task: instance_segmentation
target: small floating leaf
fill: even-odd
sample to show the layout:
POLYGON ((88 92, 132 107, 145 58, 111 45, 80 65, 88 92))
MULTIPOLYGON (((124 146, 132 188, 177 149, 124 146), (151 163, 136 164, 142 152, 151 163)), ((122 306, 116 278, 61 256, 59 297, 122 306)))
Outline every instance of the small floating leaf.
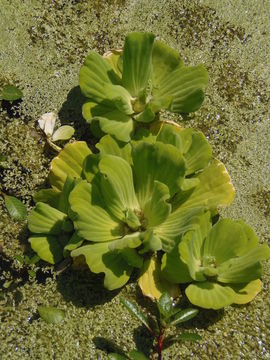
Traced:
POLYGON ((52 141, 67 140, 68 140, 71 138, 75 131, 73 127, 68 125, 64 125, 59 128, 54 132, 52 137, 52 141))
POLYGON ((108 355, 108 360, 126 360, 128 359, 124 356, 116 353, 111 353, 109 354, 108 355))
POLYGON ((27 211, 25 206, 21 201, 16 198, 12 196, 4 195, 4 199, 6 207, 11 217, 16 220, 23 220, 25 219, 27 215, 27 211))
POLYGON ((132 350, 129 354, 130 359, 133 360, 149 360, 149 358, 145 356, 142 352, 136 350, 132 350))
POLYGON ((2 92, 0 98, 7 101, 14 101, 22 98, 23 96, 23 92, 15 86, 11 85, 7 85, 3 87, 2 92))
POLYGON ((39 314, 42 319, 48 323, 52 323, 55 324, 59 323, 64 320, 65 315, 64 311, 56 308, 55 307, 51 307, 39 306, 38 309, 39 314))

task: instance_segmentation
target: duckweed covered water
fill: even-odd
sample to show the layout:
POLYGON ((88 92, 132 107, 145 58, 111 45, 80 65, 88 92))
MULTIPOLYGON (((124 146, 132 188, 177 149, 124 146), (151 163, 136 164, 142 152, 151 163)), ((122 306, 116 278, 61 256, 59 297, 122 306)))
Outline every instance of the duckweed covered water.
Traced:
MULTIPOLYGON (((269 241, 270 195, 269 116, 269 87, 270 79, 268 69, 270 28, 269 23, 270 2, 260 1, 176 0, 120 0, 116 1, 44 0, 0 0, 0 87, 9 83, 19 86, 25 93, 24 100, 13 105, 3 104, 0 116, 0 154, 7 156, 5 167, 0 170, 0 181, 2 190, 23 200, 30 209, 33 204, 31 198, 37 188, 44 185, 53 153, 47 146, 37 126, 37 120, 44 112, 57 111, 61 124, 72 124, 76 130, 74 137, 92 142, 89 131, 81 116, 81 101, 78 87, 78 71, 88 51, 92 49, 102 53, 111 48, 120 48, 127 33, 134 31, 151 31, 172 47, 177 48, 188 65, 204 63, 208 70, 210 79, 206 99, 201 109, 181 123, 201 129, 213 146, 215 156, 226 164, 236 189, 236 197, 232 206, 222 212, 223 217, 242 218, 253 227, 263 243, 269 241)), ((102 288, 102 277, 92 275, 88 272, 75 272, 71 270, 56 276, 46 267, 38 271, 38 281, 30 280, 23 267, 13 258, 28 250, 25 224, 12 222, 0 197, 0 247, 2 251, 0 263, 0 279, 17 279, 0 298, 0 359, 106 359, 111 340, 127 351, 136 345, 145 352, 150 346, 145 331, 122 307, 119 300, 120 295, 136 296, 141 304, 146 304, 133 282, 119 292, 108 292, 102 288), (38 305, 56 306, 66 311, 65 322, 56 325, 48 324, 36 317, 38 305)), ((190 323, 189 328, 197 328, 204 340, 199 344, 176 344, 164 351, 164 359, 270 359, 269 286, 269 262, 264 264, 264 289, 252 303, 246 306, 229 307, 219 312, 202 310, 199 316, 190 323)), ((182 121, 181 117, 169 115, 171 119, 182 121)))

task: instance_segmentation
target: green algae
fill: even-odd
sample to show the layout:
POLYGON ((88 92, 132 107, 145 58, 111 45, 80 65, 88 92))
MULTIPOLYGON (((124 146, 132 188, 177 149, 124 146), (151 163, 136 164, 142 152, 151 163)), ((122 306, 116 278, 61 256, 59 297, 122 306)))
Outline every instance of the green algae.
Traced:
MULTIPOLYGON (((14 84, 22 89, 25 95, 23 101, 16 105, 11 113, 5 110, 0 113, 0 154, 7 156, 8 168, 1 169, 0 180, 1 186, 8 194, 17 196, 27 204, 28 208, 32 207, 31 197, 36 189, 45 182, 52 153, 47 150, 41 134, 37 129, 36 122, 42 113, 53 111, 59 112, 60 123, 75 125, 75 137, 82 139, 88 138, 89 130, 81 118, 78 88, 78 70, 88 51, 92 49, 101 52, 122 46, 125 35, 132 30, 152 31, 170 46, 178 49, 188 64, 204 63, 209 72, 210 81, 205 102, 199 111, 184 120, 178 115, 162 114, 185 125, 201 129, 208 138, 218 158, 226 164, 236 189, 234 205, 222 212, 225 217, 242 218, 254 228, 262 242, 269 241, 269 158, 268 87, 270 79, 264 62, 269 56, 269 3, 257 1, 221 1, 215 0, 193 1, 127 1, 40 1, 0 0, 1 9, 5 16, 1 17, 0 68, 1 75, 0 86, 14 84)), ((139 325, 120 305, 120 295, 139 298, 141 304, 149 304, 137 291, 133 282, 120 292, 108 293, 102 286, 102 278, 83 272, 75 272, 70 269, 57 277, 44 276, 43 281, 19 281, 19 286, 9 289, 0 301, 1 321, 1 359, 106 359, 106 340, 115 340, 116 345, 128 350, 137 346, 146 352, 150 345, 146 334, 139 325), (63 324, 49 325, 36 318, 38 305, 59 307, 67 312, 63 324)), ((222 311, 201 311, 200 316, 190 323, 190 327, 197 328, 203 339, 202 343, 189 345, 175 345, 164 351, 164 359, 233 359, 269 358, 269 296, 269 262, 264 267, 264 289, 250 305, 229 307, 222 311)), ((13 274, 18 265, 13 260, 15 255, 22 254, 26 248, 27 232, 24 224, 15 223, 9 217, 0 198, 0 242, 6 258, 4 271, 0 276, 13 274)))

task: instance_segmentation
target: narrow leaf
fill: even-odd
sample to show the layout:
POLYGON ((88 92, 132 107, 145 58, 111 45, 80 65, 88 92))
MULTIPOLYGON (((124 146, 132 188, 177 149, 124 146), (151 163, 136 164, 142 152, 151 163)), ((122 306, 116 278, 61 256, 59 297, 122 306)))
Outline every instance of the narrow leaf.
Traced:
POLYGON ((25 206, 21 201, 16 198, 12 196, 9 196, 4 194, 4 199, 6 207, 10 215, 13 219, 18 220, 20 221, 25 219, 27 215, 27 211, 25 206))
POLYGON ((62 310, 52 307, 39 306, 38 309, 39 314, 42 319, 48 323, 51 323, 56 324, 62 322, 65 316, 65 312, 62 310))
POLYGON ((198 309, 194 309, 190 308, 188 309, 186 309, 179 312, 175 315, 174 320, 170 324, 174 326, 180 323, 186 322, 187 321, 193 318, 198 314, 199 310, 198 309))
POLYGON ((139 309, 136 304, 122 297, 121 296, 120 300, 122 304, 126 307, 131 314, 135 316, 138 320, 142 322, 151 333, 153 332, 148 323, 148 321, 146 317, 139 309))

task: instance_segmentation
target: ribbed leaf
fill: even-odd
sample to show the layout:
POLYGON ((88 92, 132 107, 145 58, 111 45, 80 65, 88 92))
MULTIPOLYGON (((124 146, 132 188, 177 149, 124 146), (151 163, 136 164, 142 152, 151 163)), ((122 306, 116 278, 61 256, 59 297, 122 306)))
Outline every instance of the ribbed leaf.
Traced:
POLYGON ((123 55, 123 70, 122 81, 125 88, 129 91, 131 95, 136 97, 146 88, 150 76, 152 55, 152 51, 154 40, 154 35, 150 33, 143 33, 135 32, 128 35, 125 40, 123 55))
POLYGON ((125 212, 130 209, 132 210, 140 208, 134 190, 132 171, 130 165, 123 158, 112 155, 104 155, 99 163, 99 168, 102 175, 100 179, 100 187, 104 201, 105 201, 107 209, 117 218, 123 222, 125 218, 125 212))
POLYGON ((119 67, 119 60, 123 51, 121 50, 113 50, 106 52, 103 56, 104 58, 109 64, 117 75, 118 75, 121 79, 122 75, 121 67, 119 67))
POLYGON ((121 250, 127 248, 134 248, 139 247, 142 241, 141 238, 141 233, 139 232, 134 232, 136 233, 128 234, 121 238, 110 242, 109 245, 109 249, 113 251, 114 250, 121 250))
POLYGON ((96 146, 97 150, 98 148, 102 157, 103 156, 107 154, 114 155, 122 158, 126 160, 130 165, 132 161, 131 154, 131 147, 130 143, 127 144, 118 142, 113 138, 109 135, 105 135, 105 136, 101 138, 99 142, 96 146))
POLYGON ((76 213, 77 215, 74 220, 74 225, 77 230, 79 236, 87 240, 98 242, 108 241, 122 237, 124 235, 122 227, 120 223, 113 219, 111 215, 104 210, 103 205, 98 194, 94 186, 84 181, 76 186, 70 195, 69 200, 72 211, 76 213))
POLYGON ((236 293, 234 301, 234 303, 239 304, 245 304, 253 300, 257 294, 261 291, 262 287, 262 283, 261 280, 257 279, 252 281, 247 284, 238 284, 230 285, 236 293))
POLYGON ((104 92, 104 88, 106 84, 115 84, 115 85, 120 83, 120 79, 113 70, 109 63, 100 55, 94 52, 90 52, 86 58, 83 65, 80 70, 79 77, 80 87, 82 92, 84 96, 93 100, 98 103, 103 102, 109 103, 106 92, 104 92))
POLYGON ((149 297, 153 299, 159 299, 164 292, 168 292, 172 297, 177 297, 180 293, 179 287, 176 285, 171 283, 167 280, 163 278, 160 269, 160 265, 155 257, 151 257, 151 259, 146 260, 144 263, 141 274, 138 280, 138 283, 144 295, 149 297))
MULTIPOLYGON (((211 231, 204 244, 203 255, 204 257, 211 256, 215 257, 216 266, 218 266, 224 262, 234 257, 239 256, 250 249, 249 243, 250 243, 249 239, 244 229, 249 227, 242 222, 238 222, 230 219, 222 219, 212 227, 211 231)), ((251 242, 253 248, 258 244, 258 240, 253 233, 253 238, 251 242)))
POLYGON ((82 175, 83 163, 85 159, 88 155, 92 153, 85 142, 74 142, 74 143, 66 145, 62 151, 60 152, 58 156, 54 158, 51 164, 51 169, 49 175, 49 181, 52 187, 58 190, 62 190, 67 176, 69 175, 73 178, 80 178, 82 175))
POLYGON ((143 209, 144 215, 147 220, 147 224, 148 228, 157 226, 158 225, 165 221, 169 214, 171 210, 171 205, 167 201, 170 197, 169 190, 167 186, 159 181, 155 180, 153 189, 152 198, 147 201, 143 209))
POLYGON ((160 41, 155 41, 154 43, 152 55, 152 72, 151 77, 153 86, 158 89, 161 82, 166 76, 176 68, 183 66, 183 61, 180 57, 179 53, 164 43, 160 41))
MULTIPOLYGON (((32 233, 41 234, 58 235, 63 231, 63 227, 64 223, 67 218, 66 214, 54 208, 47 204, 43 203, 37 203, 35 208, 31 212, 28 217, 28 228, 32 233)), ((71 229, 72 231, 72 226, 71 229)))
POLYGON ((188 298, 191 303, 202 308, 213 309, 217 310, 227 306, 233 303, 235 298, 235 293, 231 287, 227 286, 222 286, 216 283, 208 282, 202 282, 198 283, 189 285, 185 291, 188 298))
POLYGON ((204 99, 204 92, 206 87, 208 83, 208 74, 204 66, 200 65, 193 67, 186 67, 184 66, 178 67, 173 71, 171 72, 162 80, 158 89, 153 91, 154 98, 158 99, 167 96, 172 96, 173 98, 169 108, 170 111, 180 113, 187 113, 192 112, 198 109, 201 105, 204 99))
POLYGON ((218 281, 225 283, 243 283, 258 279, 261 275, 261 267, 259 261, 268 259, 270 256, 270 249, 267 244, 263 244, 249 251, 245 254, 239 257, 233 258, 228 260, 223 263, 217 268, 218 274, 218 281))
POLYGON ((135 177, 135 189, 138 200, 142 209, 152 196, 154 187, 154 181, 156 180, 168 186, 171 197, 178 191, 185 172, 185 165, 180 153, 174 146, 157 142, 156 144, 152 144, 145 142, 140 142, 134 147, 132 155, 134 170, 133 172, 135 177))
POLYGON ((67 237, 62 237, 60 242, 60 238, 58 236, 44 235, 40 234, 42 235, 32 235, 29 239, 32 248, 38 255, 41 259, 51 264, 55 264, 59 262, 63 259, 63 249, 69 238, 67 237))
POLYGON ((105 273, 104 285, 107 289, 112 290, 122 287, 129 279, 132 269, 126 262, 121 255, 116 251, 110 251, 109 248, 110 241, 105 243, 100 243, 88 245, 83 246, 71 252, 71 256, 75 257, 83 255, 85 258, 86 262, 90 269, 94 273, 105 273))
POLYGON ((35 193, 33 197, 33 199, 35 203, 40 202, 48 203, 51 206, 57 208, 58 206, 59 198, 61 194, 61 192, 55 189, 50 188, 48 189, 42 189, 35 193))

